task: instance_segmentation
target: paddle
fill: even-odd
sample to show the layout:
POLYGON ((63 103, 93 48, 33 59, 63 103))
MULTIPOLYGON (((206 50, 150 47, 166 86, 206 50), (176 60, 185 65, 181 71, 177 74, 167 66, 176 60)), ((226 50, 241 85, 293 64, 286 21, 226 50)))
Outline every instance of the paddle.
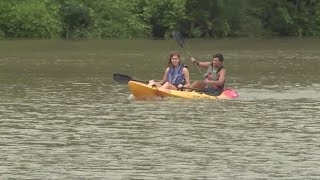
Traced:
POLYGON ((217 89, 207 88, 203 89, 191 88, 184 87, 184 89, 188 89, 193 90, 199 92, 203 92, 205 94, 212 96, 218 96, 222 93, 216 90, 217 89))
MULTIPOLYGON (((192 57, 187 49, 186 47, 185 49, 184 41, 179 32, 178 31, 174 31, 172 34, 172 36, 173 36, 175 40, 182 49, 185 50, 185 51, 188 55, 191 60, 191 56, 192 57)), ((198 65, 194 62, 193 64, 194 64, 200 73, 203 79, 204 81, 205 79, 205 78, 203 74, 198 65)))
MULTIPOLYGON (((174 31, 172 34, 173 37, 178 44, 188 55, 191 60, 191 56, 192 57, 190 54, 186 47, 185 47, 183 38, 182 38, 180 33, 178 31, 174 31)), ((204 92, 215 92, 215 96, 219 95, 222 93, 217 90, 218 89, 212 88, 210 84, 208 84, 209 88, 206 88, 201 91, 204 92)), ((196 67, 200 73, 203 79, 204 81, 205 79, 205 78, 203 74, 198 65, 194 62, 193 63, 196 67)))
POLYGON ((118 82, 121 83, 127 84, 129 81, 135 81, 144 83, 148 83, 148 81, 136 80, 129 76, 121 74, 114 73, 113 75, 113 79, 118 82))
MULTIPOLYGON (((127 75, 120 74, 114 73, 113 75, 113 79, 118 82, 121 83, 127 84, 130 81, 135 81, 144 83, 148 83, 148 81, 136 80, 131 77, 127 75)), ((215 96, 219 95, 219 93, 213 89, 208 88, 204 89, 189 88, 185 87, 184 88, 184 89, 188 89, 196 91, 205 93, 206 94, 211 96, 215 96)))

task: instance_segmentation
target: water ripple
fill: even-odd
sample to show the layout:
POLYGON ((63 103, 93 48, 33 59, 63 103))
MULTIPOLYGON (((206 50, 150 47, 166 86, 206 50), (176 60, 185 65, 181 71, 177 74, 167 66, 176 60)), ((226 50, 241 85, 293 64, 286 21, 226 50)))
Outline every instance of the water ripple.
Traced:
MULTIPOLYGON (((0 179, 151 179, 318 179, 320 163, 320 147, 318 143, 320 136, 320 102, 318 68, 319 52, 312 50, 281 49, 277 50, 271 49, 254 50, 240 49, 225 49, 226 65, 230 74, 227 85, 237 90, 240 95, 239 99, 215 101, 168 98, 145 101, 133 101, 128 98, 130 94, 127 85, 115 83, 112 79, 112 72, 117 69, 144 79, 157 77, 162 71, 155 70, 167 63, 166 55, 163 62, 148 58, 141 59, 141 55, 148 57, 154 57, 153 53, 132 50, 126 53, 108 51, 107 56, 104 50, 89 52, 90 58, 86 59, 88 51, 72 51, 71 55, 65 53, 45 59, 45 52, 37 56, 31 52, 21 55, 31 57, 26 60, 17 56, 0 57, 0 179), (301 54, 304 54, 305 61, 299 61, 301 54)), ((206 52, 206 56, 211 56, 212 49, 197 50, 195 47, 196 54, 206 52)), ((190 67, 193 77, 196 78, 196 70, 190 67)), ((157 57, 165 57, 158 52, 157 57)))

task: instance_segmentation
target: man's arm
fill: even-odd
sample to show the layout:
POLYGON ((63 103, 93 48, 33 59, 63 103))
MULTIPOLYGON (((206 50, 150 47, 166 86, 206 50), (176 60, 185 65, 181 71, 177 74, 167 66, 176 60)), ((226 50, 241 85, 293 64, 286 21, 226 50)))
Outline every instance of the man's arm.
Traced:
POLYGON ((196 59, 192 57, 191 59, 192 63, 197 65, 201 68, 206 68, 212 63, 210 62, 202 62, 198 60, 196 60, 196 59))

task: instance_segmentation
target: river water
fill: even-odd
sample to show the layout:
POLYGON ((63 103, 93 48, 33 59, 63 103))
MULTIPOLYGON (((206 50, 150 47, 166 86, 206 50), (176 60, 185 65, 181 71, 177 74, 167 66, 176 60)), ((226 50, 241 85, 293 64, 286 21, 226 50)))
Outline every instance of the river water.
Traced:
POLYGON ((188 64, 192 80, 201 79, 200 73, 189 61, 187 54, 177 46, 173 40, 112 40, 90 41, 28 40, 0 40, 0 179, 111 179, 115 180, 134 179, 297 179, 320 179, 320 79, 319 75, 320 63, 319 39, 213 39, 211 40, 192 40, 186 41, 188 51, 195 57, 202 60, 209 60, 214 53, 223 53, 225 57, 224 65, 227 69, 227 87, 235 89, 241 96, 237 99, 216 101, 169 98, 144 101, 133 101, 128 99, 130 93, 126 85, 115 82, 112 78, 113 73, 125 74, 141 80, 160 79, 168 60, 168 55, 171 50, 180 50, 185 63, 188 64))

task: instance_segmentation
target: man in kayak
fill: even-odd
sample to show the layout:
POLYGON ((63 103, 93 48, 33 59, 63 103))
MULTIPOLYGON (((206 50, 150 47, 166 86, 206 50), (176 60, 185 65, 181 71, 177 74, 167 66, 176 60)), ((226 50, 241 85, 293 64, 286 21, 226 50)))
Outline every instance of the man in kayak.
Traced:
POLYGON ((150 80, 148 85, 153 86, 160 87, 166 89, 171 89, 175 90, 179 89, 183 89, 184 87, 189 88, 190 84, 190 78, 188 69, 182 64, 181 63, 180 54, 177 52, 171 52, 169 56, 168 66, 165 71, 162 81, 158 82, 153 81, 155 80, 150 80))
POLYGON ((213 89, 217 92, 217 95, 221 94, 224 88, 225 81, 226 77, 226 71, 222 64, 224 59, 222 54, 218 54, 214 55, 211 62, 201 62, 192 57, 191 59, 192 63, 194 63, 197 65, 201 68, 203 68, 207 69, 207 71, 205 75, 204 80, 198 80, 194 81, 191 85, 191 88, 202 89, 208 88, 213 89))

